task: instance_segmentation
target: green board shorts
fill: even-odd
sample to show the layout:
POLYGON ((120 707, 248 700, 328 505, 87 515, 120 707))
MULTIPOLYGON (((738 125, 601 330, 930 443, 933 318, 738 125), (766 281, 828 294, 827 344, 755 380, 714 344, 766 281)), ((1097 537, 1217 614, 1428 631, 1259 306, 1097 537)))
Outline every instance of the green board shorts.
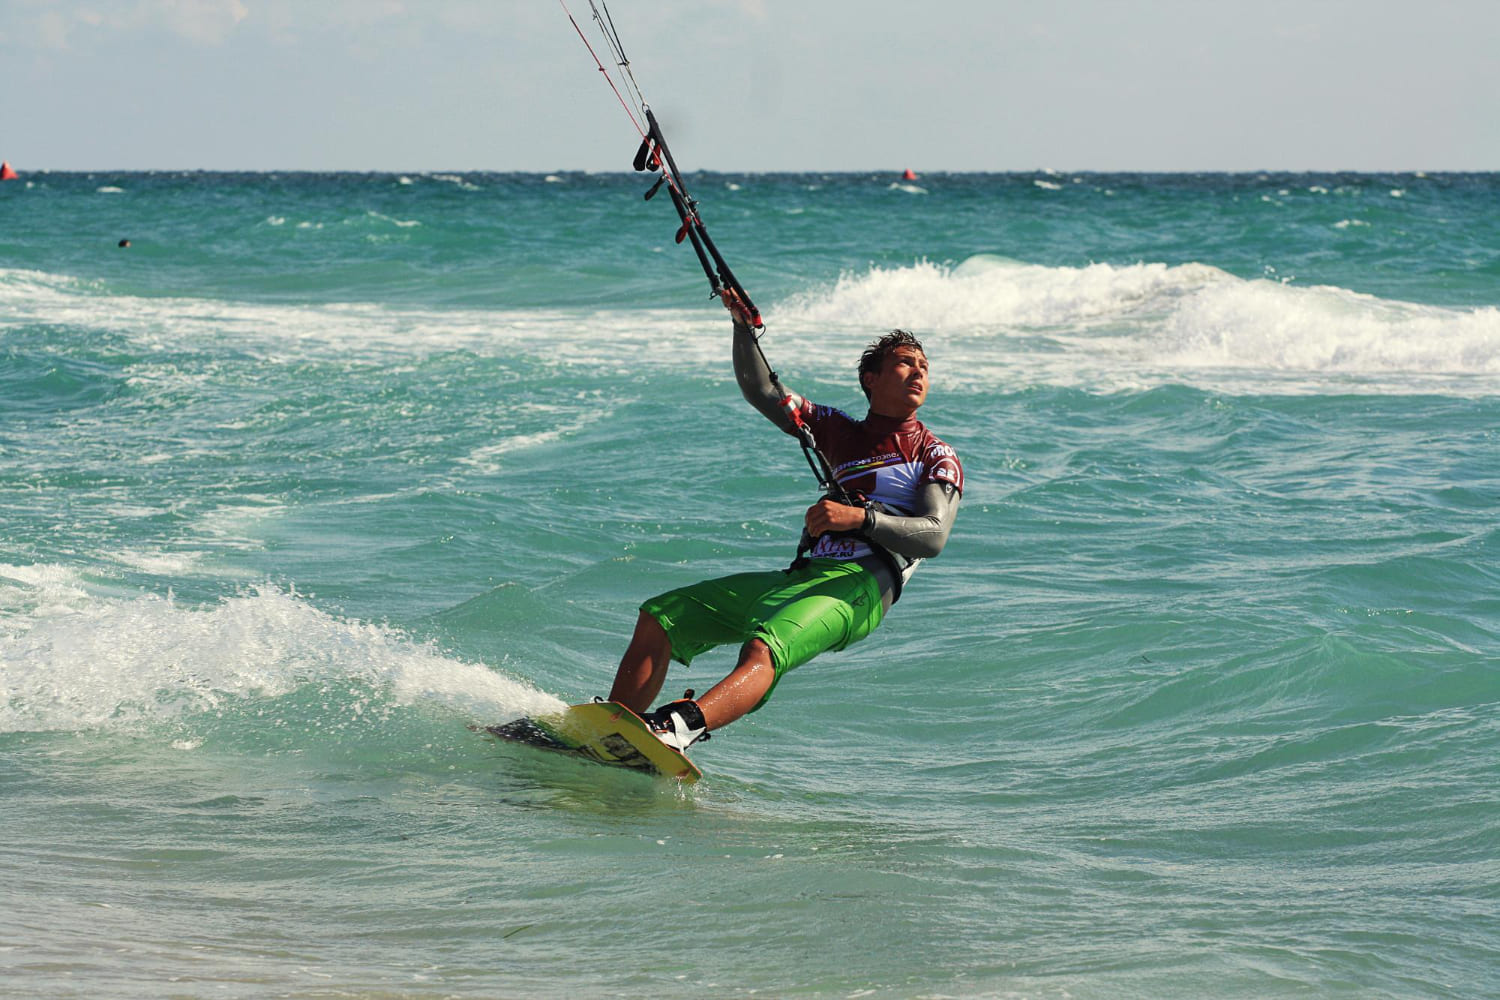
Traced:
POLYGON ((640 608, 660 622, 670 639, 673 659, 689 666, 695 656, 719 645, 761 639, 770 648, 775 673, 772 687, 755 708, 763 706, 784 674, 828 650, 840 650, 870 634, 884 617, 876 575, 854 562, 816 558, 800 569, 748 572, 704 581, 650 598, 640 608))

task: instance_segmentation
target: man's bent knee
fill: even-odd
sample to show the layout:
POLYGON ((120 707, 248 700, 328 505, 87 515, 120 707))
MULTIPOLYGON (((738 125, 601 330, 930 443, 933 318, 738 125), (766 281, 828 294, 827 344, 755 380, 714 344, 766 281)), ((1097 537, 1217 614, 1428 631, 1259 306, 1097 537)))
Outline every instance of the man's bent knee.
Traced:
POLYGON ((739 665, 743 666, 752 663, 763 663, 774 668, 774 660, 769 646, 762 639, 752 638, 744 643, 740 650, 739 665))

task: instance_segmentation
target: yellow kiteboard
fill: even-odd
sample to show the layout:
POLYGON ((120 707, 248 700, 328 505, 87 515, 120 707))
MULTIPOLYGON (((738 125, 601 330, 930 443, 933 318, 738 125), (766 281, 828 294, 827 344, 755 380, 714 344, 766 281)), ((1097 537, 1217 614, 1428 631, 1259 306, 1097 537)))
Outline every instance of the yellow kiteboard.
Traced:
POLYGON ((502 725, 486 727, 484 731, 499 738, 583 757, 598 763, 632 769, 689 782, 698 780, 702 773, 685 755, 661 742, 642 719, 627 707, 613 702, 592 702, 570 707, 559 713, 533 718, 524 718, 502 725))

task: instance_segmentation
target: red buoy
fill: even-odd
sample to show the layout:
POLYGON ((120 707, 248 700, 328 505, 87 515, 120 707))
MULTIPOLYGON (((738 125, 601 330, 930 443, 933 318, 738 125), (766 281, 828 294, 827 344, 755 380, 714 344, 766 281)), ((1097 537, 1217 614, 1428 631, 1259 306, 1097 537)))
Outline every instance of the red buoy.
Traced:
POLYGON ((19 176, 7 161, 0 163, 0 181, 18 179, 19 176))
POLYGON ((908 181, 913 181, 918 179, 918 175, 911 169, 907 168, 904 172, 902 179, 908 181))

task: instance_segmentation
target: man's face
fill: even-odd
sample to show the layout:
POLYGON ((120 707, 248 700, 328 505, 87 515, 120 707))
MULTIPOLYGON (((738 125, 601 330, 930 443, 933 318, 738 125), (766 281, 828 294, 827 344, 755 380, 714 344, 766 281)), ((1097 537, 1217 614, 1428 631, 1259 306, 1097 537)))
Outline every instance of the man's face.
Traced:
POLYGON ((869 390, 871 411, 881 415, 902 418, 911 416, 925 401, 928 385, 928 362, 922 351, 909 345, 901 345, 887 354, 880 372, 864 375, 865 387, 869 390))

